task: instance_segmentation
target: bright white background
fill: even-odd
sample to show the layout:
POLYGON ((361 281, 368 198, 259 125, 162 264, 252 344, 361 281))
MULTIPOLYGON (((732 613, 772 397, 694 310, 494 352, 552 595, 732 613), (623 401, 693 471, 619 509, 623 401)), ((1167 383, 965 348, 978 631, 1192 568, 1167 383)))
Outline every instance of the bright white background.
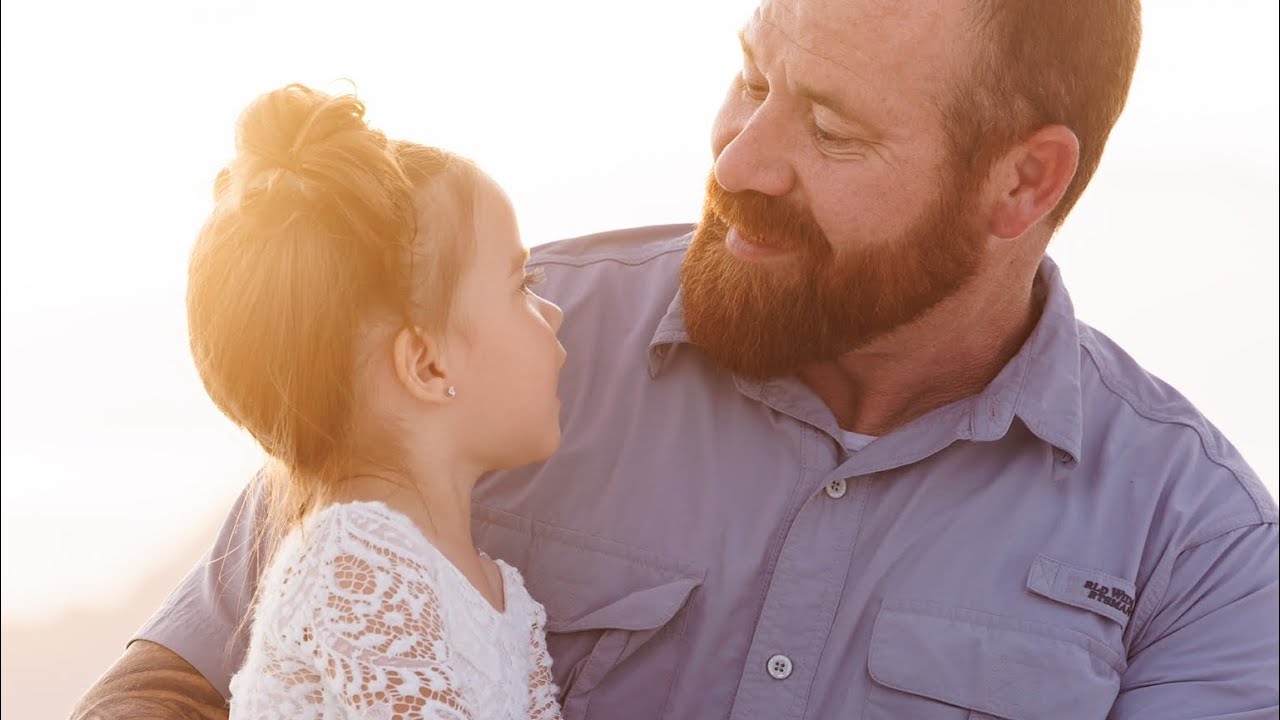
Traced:
MULTIPOLYGON (((393 135, 445 146, 473 157, 508 189, 530 245, 607 228, 696 220, 709 161, 709 122, 739 61, 735 34, 755 0, 337 3, 58 1, 3 5, 3 213, 3 312, 2 563, 5 715, 47 679, 40 663, 88 662, 46 698, 56 718, 207 543, 224 510, 260 461, 254 446, 217 413, 204 395, 187 355, 183 301, 187 252, 210 202, 212 177, 231 152, 232 120, 252 96, 293 80, 341 90, 337 78, 353 79, 374 123, 393 135)), ((1095 181, 1053 245, 1081 316, 1114 337, 1147 367, 1182 390, 1235 442, 1275 495, 1277 475, 1277 10, 1275 2, 1160 0, 1146 3, 1146 36, 1130 100, 1095 181)))

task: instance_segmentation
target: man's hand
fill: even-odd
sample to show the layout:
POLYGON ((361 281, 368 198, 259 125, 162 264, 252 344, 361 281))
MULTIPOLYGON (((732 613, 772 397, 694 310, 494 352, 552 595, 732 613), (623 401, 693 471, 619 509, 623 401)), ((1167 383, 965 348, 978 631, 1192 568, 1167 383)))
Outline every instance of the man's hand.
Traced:
POLYGON ((175 720, 179 719, 226 720, 229 712, 227 702, 198 671, 179 656, 163 646, 145 641, 138 641, 131 644, 117 661, 82 697, 71 715, 72 720, 175 720))

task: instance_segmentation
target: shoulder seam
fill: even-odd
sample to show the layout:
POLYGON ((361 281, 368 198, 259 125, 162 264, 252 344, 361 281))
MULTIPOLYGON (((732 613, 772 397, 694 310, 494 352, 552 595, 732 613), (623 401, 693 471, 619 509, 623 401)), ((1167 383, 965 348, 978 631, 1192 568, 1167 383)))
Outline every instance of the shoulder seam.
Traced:
POLYGON ((531 265, 546 265, 550 264, 575 267, 582 267, 607 262, 630 266, 637 266, 646 264, 667 255, 685 251, 687 234, 665 240, 648 247, 619 252, 607 252, 603 251, 584 255, 564 254, 553 250, 540 256, 537 248, 532 248, 531 265))
POLYGON ((676 252, 680 252, 683 248, 669 248, 658 251, 646 256, 637 257, 627 256, 598 256, 586 258, 573 258, 566 256, 554 256, 532 259, 529 264, 534 266, 547 265, 558 265, 576 267, 584 267, 601 263, 610 262, 626 266, 638 266, 647 264, 663 256, 676 252))
POLYGON ((1179 556, 1187 551, 1239 531, 1276 524, 1276 521, 1249 517, 1240 515, 1229 517, 1212 525, 1184 542, 1177 552, 1179 556))
POLYGON ((1166 425, 1178 425, 1188 428, 1196 434, 1203 455, 1211 462, 1228 471, 1235 479, 1253 503, 1257 521, 1263 523, 1272 522, 1264 511, 1264 504, 1255 492, 1246 481, 1246 477, 1255 477, 1220 457, 1209 447, 1202 424, 1186 418, 1165 416, 1148 407, 1140 407, 1133 392, 1111 373, 1098 356, 1090 341, 1086 337, 1086 333, 1080 333, 1080 344, 1089 357, 1105 387, 1124 402, 1128 407, 1141 417, 1149 421, 1166 425))

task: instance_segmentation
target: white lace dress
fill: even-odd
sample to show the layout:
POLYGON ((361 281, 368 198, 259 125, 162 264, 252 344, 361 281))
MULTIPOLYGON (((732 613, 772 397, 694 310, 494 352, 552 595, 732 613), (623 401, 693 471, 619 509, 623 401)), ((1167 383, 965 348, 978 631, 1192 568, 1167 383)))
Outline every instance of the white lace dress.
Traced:
POLYGON ((559 718, 544 635, 544 608, 530 597, 517 570, 498 559, 505 587, 505 611, 499 613, 405 516, 378 502, 333 504, 310 517, 302 530, 287 535, 263 578, 246 660, 231 683, 231 718, 344 718, 482 720, 559 718))

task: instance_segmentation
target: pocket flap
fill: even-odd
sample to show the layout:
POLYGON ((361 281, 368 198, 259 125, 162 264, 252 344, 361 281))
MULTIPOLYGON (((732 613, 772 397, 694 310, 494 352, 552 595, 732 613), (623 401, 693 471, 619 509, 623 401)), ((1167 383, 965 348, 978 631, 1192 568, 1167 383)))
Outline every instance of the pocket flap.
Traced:
POLYGON ((1135 585, 1130 581, 1095 570, 1081 568, 1038 554, 1033 561, 1027 581, 1027 588, 1033 592, 1047 598, 1096 613, 1113 620, 1124 627, 1133 613, 1135 605, 1135 585))
POLYGON ((473 505, 474 528, 477 544, 492 556, 499 557, 520 569, 531 597, 545 605, 548 632, 572 632, 597 629, 654 630, 669 622, 703 580, 704 573, 689 565, 608 540, 535 521, 486 506, 473 505))
POLYGON ((655 629, 667 623, 684 604, 692 590, 700 584, 700 580, 684 578, 667 584, 636 590, 614 602, 577 618, 548 619, 548 629, 554 632, 572 632, 582 630, 612 628, 634 631, 655 629))
POLYGON ((1118 691, 1122 659, 1107 647, 1073 630, 922 601, 886 600, 877 616, 872 635, 868 672, 876 683, 898 691, 1013 720, 1071 717, 1106 717, 1118 691))

